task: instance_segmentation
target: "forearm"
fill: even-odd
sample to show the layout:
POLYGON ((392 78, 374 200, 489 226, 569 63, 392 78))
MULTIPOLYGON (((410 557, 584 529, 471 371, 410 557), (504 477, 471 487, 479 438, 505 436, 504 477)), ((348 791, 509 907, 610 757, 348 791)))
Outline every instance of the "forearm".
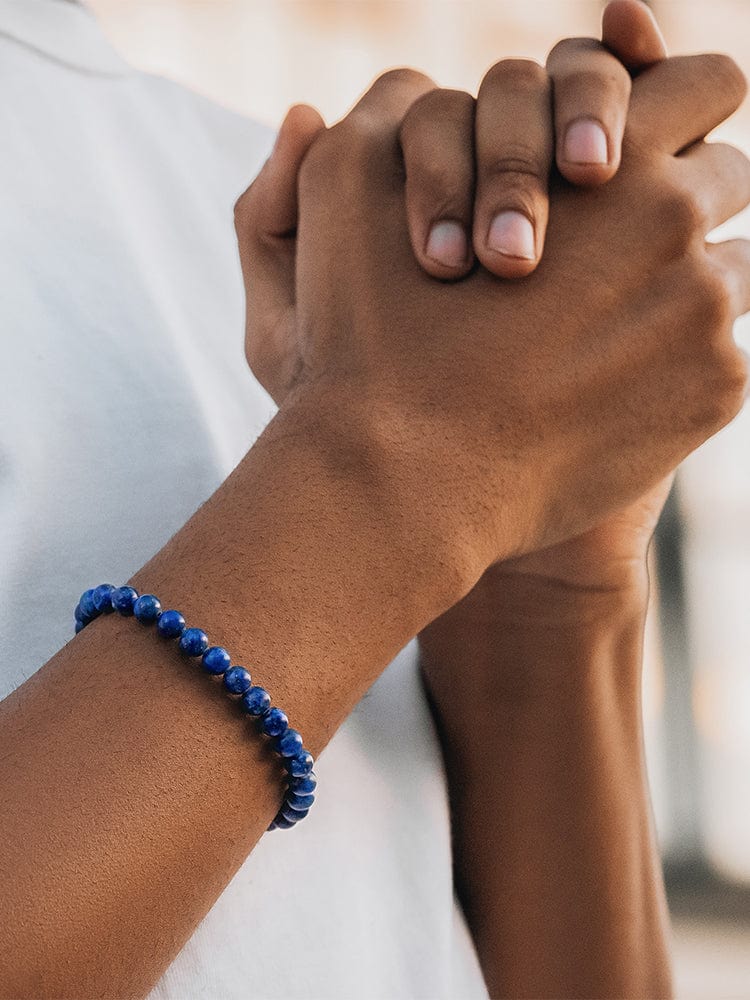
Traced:
POLYGON ((471 596, 423 637, 423 670, 443 740, 450 787, 454 832, 456 882, 493 997, 668 997, 671 991, 666 939, 668 922, 659 862, 652 827, 642 744, 640 691, 643 608, 632 606, 603 620, 595 614, 584 626, 556 628, 551 618, 540 624, 523 618, 524 597, 497 594, 493 621, 483 601, 472 609, 471 596))
MULTIPOLYGON (((113 615, 96 620, 0 706, 0 886, 0 995, 8 997, 133 996, 147 993, 266 830, 281 801, 282 771, 258 734, 214 680, 139 623, 113 615)), ((342 436, 334 448, 320 447, 308 414, 279 416, 218 492, 132 581, 141 592, 154 592, 207 631, 212 643, 226 646, 285 711, 316 754, 398 649, 434 614, 434 594, 413 584, 426 554, 417 533, 403 538, 395 525, 404 512, 389 504, 388 485, 377 475, 378 458, 342 436)), ((126 497, 123 510, 138 513, 126 497)))

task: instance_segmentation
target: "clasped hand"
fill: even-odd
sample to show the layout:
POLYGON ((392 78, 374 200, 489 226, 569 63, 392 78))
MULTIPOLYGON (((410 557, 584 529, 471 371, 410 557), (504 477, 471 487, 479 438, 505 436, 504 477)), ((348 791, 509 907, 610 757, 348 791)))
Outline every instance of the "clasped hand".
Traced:
POLYGON ((247 357, 257 376, 281 406, 300 394, 320 394, 343 421, 366 427, 386 455, 395 502, 406 517, 431 519, 466 592, 492 564, 503 573, 531 573, 582 591, 628 588, 641 580, 645 552, 673 470, 684 457, 735 416, 745 398, 747 366, 731 335, 734 320, 750 308, 750 253, 744 240, 708 245, 706 235, 750 202, 750 163, 735 148, 702 140, 740 105, 746 82, 730 59, 716 55, 666 59, 660 35, 646 8, 629 0, 615 0, 605 15, 603 42, 567 39, 552 51, 546 68, 518 60, 499 62, 485 77, 477 97, 440 89, 418 72, 399 70, 381 77, 342 122, 327 130, 312 108, 295 107, 283 125, 272 157, 237 206, 237 224, 248 300, 247 357))

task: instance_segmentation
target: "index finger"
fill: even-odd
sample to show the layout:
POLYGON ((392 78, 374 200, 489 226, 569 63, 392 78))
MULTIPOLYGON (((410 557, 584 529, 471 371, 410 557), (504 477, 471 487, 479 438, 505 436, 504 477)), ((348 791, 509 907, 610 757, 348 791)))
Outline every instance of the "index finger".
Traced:
POLYGON ((602 26, 602 42, 623 64, 631 73, 635 73, 667 57, 666 44, 653 12, 642 0, 611 0, 603 13, 602 26))
POLYGON ((554 84, 558 168, 567 179, 576 184, 595 185, 609 181, 619 167, 623 137, 628 113, 631 75, 665 58, 666 46, 654 16, 641 0, 612 0, 604 12, 601 43, 593 39, 566 39, 553 49, 548 60, 548 71, 554 84))

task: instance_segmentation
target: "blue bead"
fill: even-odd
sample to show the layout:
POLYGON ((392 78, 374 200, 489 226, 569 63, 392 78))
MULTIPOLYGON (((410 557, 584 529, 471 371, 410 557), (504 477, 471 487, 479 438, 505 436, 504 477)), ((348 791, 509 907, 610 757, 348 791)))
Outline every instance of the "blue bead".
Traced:
POLYGON ((139 597, 135 602, 133 608, 134 617, 140 622, 144 624, 151 624, 156 621, 161 611, 161 604, 155 595, 147 594, 139 597))
POLYGON ((74 611, 74 617, 76 622, 84 625, 89 623, 93 619, 89 616, 84 614, 79 603, 76 607, 74 611))
POLYGON ((287 805, 283 805, 281 812, 281 816, 291 822, 296 823, 300 821, 306 817, 309 811, 310 810, 301 811, 297 811, 291 808, 287 805))
POLYGON ((294 777, 302 777, 308 775, 312 770, 314 763, 312 755, 308 751, 304 750, 295 756, 285 761, 285 765, 290 774, 294 777))
POLYGON ((75 626, 75 634, 77 634, 85 628, 86 624, 85 622, 80 621, 76 621, 75 626))
POLYGON ((92 597, 93 604, 98 614, 108 614, 113 612, 112 599, 112 594, 115 589, 113 585, 109 584, 104 584, 95 588, 92 597))
POLYGON ((288 829, 294 826, 296 821, 292 821, 288 819, 280 813, 276 817, 274 821, 277 828, 282 829, 288 829))
POLYGON ((278 753, 285 757, 293 758, 297 756, 303 747, 303 743, 301 735, 295 729, 287 728, 284 732, 278 739, 275 747, 278 753))
POLYGON ((133 615, 133 611, 134 605, 139 596, 137 591, 133 588, 128 586, 124 586, 114 590, 111 598, 113 609, 123 616, 128 617, 133 615))
POLYGON ((244 708, 250 715, 257 716, 262 716, 267 713, 271 705, 270 695, 262 687, 254 686, 243 694, 241 701, 244 708))
POLYGON ((261 728, 268 735, 273 737, 280 736, 288 727, 288 719, 285 713, 281 709, 273 707, 269 710, 263 720, 261 728))
POLYGON ((267 828, 268 833, 269 832, 274 830, 277 829, 277 825, 275 821, 272 821, 267 828))
POLYGON ((287 793, 285 804, 296 811, 307 811, 312 806, 315 799, 315 795, 300 795, 292 793, 287 793))
POLYGON ((291 776, 288 782, 289 792, 300 795, 305 795, 312 794, 317 786, 317 782, 314 775, 312 772, 302 777, 295 778, 291 776))
POLYGON ((83 613, 87 618, 92 619, 98 615, 93 601, 94 589, 92 588, 87 590, 82 594, 78 605, 83 613))
POLYGON ((223 647, 214 646, 206 650, 202 657, 202 664, 204 669, 210 674, 219 675, 224 673, 230 667, 231 659, 229 653, 223 647))
POLYGON ((224 675, 224 685, 227 690, 234 694, 243 694, 250 689, 252 685, 252 681, 250 673, 243 667, 239 666, 232 666, 224 675))
POLYGON ((185 630, 185 620, 181 613, 171 609, 163 611, 159 617, 157 624, 157 630, 164 638, 175 638, 181 636, 185 630))
POLYGON ((195 657, 202 656, 204 652, 208 649, 209 643, 208 637, 203 630, 196 628, 186 628, 179 641, 179 648, 187 655, 195 657))

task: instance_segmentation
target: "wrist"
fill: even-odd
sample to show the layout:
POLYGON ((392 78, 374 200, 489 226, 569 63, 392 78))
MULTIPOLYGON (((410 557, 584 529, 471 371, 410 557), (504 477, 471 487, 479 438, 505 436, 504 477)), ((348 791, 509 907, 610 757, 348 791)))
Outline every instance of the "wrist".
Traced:
POLYGON ((469 712, 502 703, 551 702, 562 696, 597 697, 603 685, 617 684, 626 697, 638 698, 640 690, 643 638, 648 602, 647 585, 619 594, 569 595, 560 603, 538 581, 508 580, 504 587, 497 575, 489 583, 484 579, 470 594, 420 633, 421 664, 425 681, 435 697, 448 703, 450 687, 459 679, 466 694, 465 704, 469 712))
POLYGON ((491 558, 485 536, 485 526, 475 511, 472 497, 425 473, 425 456, 413 446, 420 438, 402 407, 352 391, 322 380, 296 388, 266 432, 275 437, 295 436, 301 446, 316 454, 330 477, 344 488, 345 502, 375 533, 384 562, 400 569, 405 600, 413 599, 419 609, 414 618, 422 618, 414 633, 455 604, 473 588, 491 558))
POLYGON ((650 588, 648 563, 645 552, 641 559, 633 559, 627 568, 617 572, 617 583, 610 581, 605 585, 598 581, 596 585, 577 585, 541 572, 519 572, 504 563, 495 563, 487 569, 461 606, 462 612, 470 615, 488 639, 507 631, 536 633, 539 629, 580 640, 617 630, 633 619, 645 616, 648 607, 650 588))
POLYGON ((641 725, 641 674, 643 626, 640 616, 611 623, 608 628, 584 629, 576 639, 566 630, 562 642, 559 635, 511 632, 491 650, 483 646, 476 655, 470 644, 469 631, 454 636, 453 646, 431 641, 429 634, 420 635, 420 668, 449 772, 468 782, 475 776, 485 782, 496 761, 503 761, 514 747, 523 755, 543 753, 566 744, 580 748, 595 744, 603 748, 612 736, 627 737, 627 743, 637 750, 641 725))

